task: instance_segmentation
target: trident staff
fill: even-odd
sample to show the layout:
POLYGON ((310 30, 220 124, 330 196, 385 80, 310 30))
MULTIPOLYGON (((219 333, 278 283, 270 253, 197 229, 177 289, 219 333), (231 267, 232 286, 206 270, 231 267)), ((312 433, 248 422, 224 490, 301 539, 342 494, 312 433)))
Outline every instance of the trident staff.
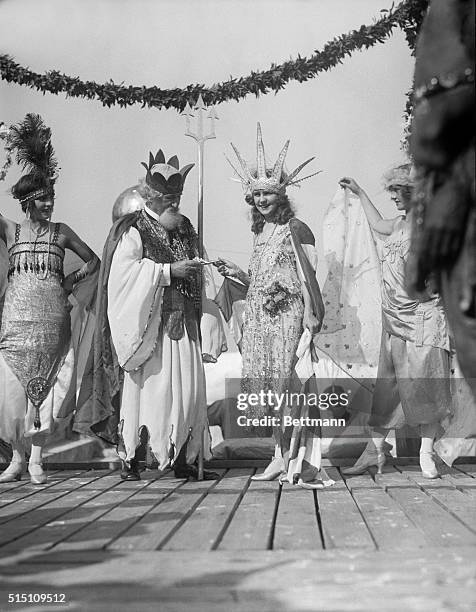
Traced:
POLYGON ((191 137, 197 142, 198 150, 198 213, 197 226, 199 241, 199 256, 203 258, 203 191, 204 145, 207 140, 216 138, 215 129, 215 120, 219 119, 214 106, 209 108, 205 104, 201 95, 200 95, 194 107, 187 105, 181 114, 186 117, 186 128, 185 135, 191 137), (204 133, 204 128, 205 118, 210 120, 208 133, 204 133), (196 127, 195 131, 191 131, 191 118, 196 120, 196 127))
MULTIPOLYGON (((199 257, 204 258, 203 235, 203 207, 204 147, 207 140, 216 138, 215 129, 215 120, 219 119, 214 107, 208 108, 205 104, 200 94, 197 101, 193 108, 188 102, 181 115, 185 116, 186 124, 186 128, 185 135, 191 137, 196 141, 198 148, 198 205, 197 224, 199 257), (205 118, 210 120, 208 132, 204 134, 204 128, 205 118), (191 125, 191 119, 196 119, 196 129, 192 132, 191 125)), ((205 432, 204 432, 198 460, 198 479, 203 480, 203 463, 205 432)))

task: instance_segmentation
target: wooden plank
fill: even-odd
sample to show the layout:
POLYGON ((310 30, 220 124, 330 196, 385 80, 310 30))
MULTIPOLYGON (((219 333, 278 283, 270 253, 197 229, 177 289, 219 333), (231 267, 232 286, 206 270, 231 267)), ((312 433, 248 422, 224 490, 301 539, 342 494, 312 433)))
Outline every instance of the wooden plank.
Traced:
POLYGON ((476 499, 471 499, 463 492, 457 489, 451 488, 434 488, 428 486, 423 489, 444 508, 473 531, 476 532, 476 499))
MULTIPOLYGON (((8 483, 0 483, 0 508, 3 504, 3 496, 8 493, 16 490, 26 486, 30 484, 30 477, 28 473, 22 474, 21 480, 8 483)), ((49 480, 50 480, 52 476, 60 472, 57 470, 50 471, 45 469, 49 480)))
POLYGON ((74 544, 75 549, 84 548, 84 538, 86 534, 90 547, 92 542, 95 548, 100 548, 108 545, 119 548, 124 547, 129 548, 135 546, 139 550, 154 550, 164 544, 170 536, 186 519, 207 494, 208 490, 214 487, 217 481, 188 481, 180 487, 178 482, 171 482, 170 489, 162 490, 161 479, 156 483, 159 489, 156 494, 159 500, 144 515, 139 517, 131 508, 118 508, 106 515, 107 523, 104 528, 100 525, 101 529, 99 536, 95 529, 94 525, 87 529, 92 531, 90 535, 81 532, 74 538, 66 543, 70 549, 74 544), (121 536, 117 544, 112 544, 112 540, 121 536))
POLYGON ((420 468, 416 466, 399 466, 398 468, 404 476, 413 481, 421 487, 431 487, 432 489, 441 488, 456 488, 462 490, 469 488, 476 489, 476 480, 456 470, 445 465, 439 466, 441 478, 432 479, 428 479, 423 476, 420 468))
POLYGON ((365 522, 373 537, 379 550, 389 550, 398 551, 422 548, 427 544, 423 535, 413 524, 405 514, 399 505, 382 489, 361 488, 352 490, 353 497, 363 516, 365 522))
POLYGON ((422 548, 426 543, 422 533, 414 526, 399 506, 374 480, 368 473, 358 476, 343 476, 346 484, 349 489, 378 548, 383 550, 388 549, 397 551, 422 548))
POLYGON ((379 485, 375 481, 369 473, 366 473, 361 475, 349 475, 341 474, 340 476, 344 481, 348 489, 352 492, 356 490, 365 489, 378 489, 379 485))
POLYGON ((352 548, 375 549, 375 544, 367 528, 360 512, 354 500, 340 474, 336 468, 326 469, 330 477, 336 481, 333 486, 323 490, 317 490, 317 498, 325 548, 352 548))
POLYGON ((265 550, 271 546, 273 520, 279 488, 277 480, 273 481, 252 481, 243 498, 230 524, 218 546, 219 550, 265 550))
POLYGON ((87 471, 86 474, 93 474, 85 477, 81 474, 75 474, 70 478, 61 478, 47 486, 35 486, 31 494, 10 504, 3 506, 0 510, 0 523, 3 524, 13 520, 18 520, 21 516, 39 508, 50 502, 67 494, 72 491, 98 479, 98 475, 87 471))
POLYGON ((117 477, 117 473, 87 483, 82 487, 69 495, 61 497, 41 507, 41 509, 23 516, 20 524, 23 529, 27 528, 24 534, 2 548, 2 552, 15 549, 26 548, 36 548, 47 549, 81 529, 81 527, 92 522, 96 515, 104 514, 113 506, 134 494, 134 490, 124 486, 117 477))
MULTIPOLYGON (((436 549, 398 554, 392 552, 356 551, 307 551, 304 559, 301 551, 224 551, 178 554, 174 552, 131 552, 127 554, 112 554, 107 551, 80 551, 73 553, 59 553, 55 551, 18 562, 11 560, 5 565, 2 601, 6 601, 6 593, 66 592, 69 608, 79 610, 126 612, 133 611, 181 612, 186 611, 220 612, 349 611, 354 610, 396 612, 403 610, 418 612, 474 609, 474 550, 468 547, 459 551, 436 549)), ((28 603, 22 607, 26 611, 41 608, 28 603)), ((43 608, 54 609, 52 605, 43 608)))
POLYGON ((445 510, 421 489, 400 487, 392 487, 388 489, 389 495, 398 502, 405 513, 416 526, 423 532, 428 543, 434 546, 463 546, 476 544, 476 536, 458 520, 445 510))
POLYGON ((376 483, 385 490, 395 488, 418 489, 418 485, 413 481, 404 476, 394 465, 389 466, 385 466, 382 474, 375 474, 374 478, 376 483))
MULTIPOLYGON (((144 478, 139 481, 127 481, 119 486, 120 494, 117 499, 118 503, 114 503, 109 493, 105 499, 99 498, 95 501, 102 506, 106 505, 105 512, 101 512, 99 519, 82 525, 80 529, 75 530, 72 534, 55 545, 55 550, 98 550, 104 548, 124 531, 141 519, 141 509, 144 505, 148 508, 157 502, 158 492, 153 485, 161 480, 144 478)), ((175 481, 175 485, 183 481, 175 481)))
POLYGON ((48 472, 48 479, 45 485, 32 485, 29 478, 18 483, 9 483, 5 485, 2 485, 2 490, 0 494, 0 508, 16 502, 20 500, 43 491, 52 487, 57 487, 59 483, 72 477, 77 477, 86 472, 77 470, 73 472, 69 471, 57 471, 52 474, 48 472))
POLYGON ((181 527, 167 543, 163 546, 163 550, 210 550, 217 547, 222 534, 225 530, 249 484, 251 476, 255 470, 249 469, 229 470, 216 486, 209 493, 181 527))
POLYGON ((155 508, 174 492, 184 485, 188 481, 181 479, 177 479, 172 475, 169 477, 164 477, 151 483, 134 501, 134 508, 136 520, 128 525, 127 529, 108 542, 105 546, 108 550, 121 550, 126 551, 137 550, 141 550, 144 545, 144 540, 147 540, 147 528, 145 527, 148 523, 147 517, 150 511, 155 508))
POLYGON ((302 489, 296 486, 284 484, 279 500, 274 530, 273 550, 316 550, 324 548, 320 533, 315 497, 313 491, 302 489))
POLYGON ((473 463, 469 464, 458 464, 452 465, 455 469, 460 471, 471 477, 476 478, 476 463, 473 463))

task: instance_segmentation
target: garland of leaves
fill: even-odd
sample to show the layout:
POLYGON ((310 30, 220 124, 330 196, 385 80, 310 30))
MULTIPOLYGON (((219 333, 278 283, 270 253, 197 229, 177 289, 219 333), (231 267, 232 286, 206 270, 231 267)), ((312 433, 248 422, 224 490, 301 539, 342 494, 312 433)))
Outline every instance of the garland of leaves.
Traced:
POLYGON ((357 50, 367 49, 386 40, 396 27, 400 27, 405 33, 408 44, 414 49, 417 33, 429 0, 404 0, 395 8, 380 11, 384 15, 371 25, 362 25, 359 29, 335 38, 308 58, 302 57, 279 64, 272 64, 268 70, 253 72, 248 76, 236 78, 207 87, 201 84, 190 84, 184 88, 162 89, 155 87, 116 85, 112 80, 102 84, 65 75, 55 70, 42 74, 36 73, 18 64, 9 55, 0 55, 0 76, 3 80, 53 94, 65 93, 69 97, 75 97, 98 100, 106 107, 117 105, 124 107, 140 104, 144 107, 163 109, 174 108, 181 111, 189 104, 193 105, 200 94, 207 105, 218 104, 232 99, 237 101, 253 93, 257 98, 272 91, 277 92, 285 87, 291 81, 303 82, 315 77, 321 72, 330 70, 357 50))

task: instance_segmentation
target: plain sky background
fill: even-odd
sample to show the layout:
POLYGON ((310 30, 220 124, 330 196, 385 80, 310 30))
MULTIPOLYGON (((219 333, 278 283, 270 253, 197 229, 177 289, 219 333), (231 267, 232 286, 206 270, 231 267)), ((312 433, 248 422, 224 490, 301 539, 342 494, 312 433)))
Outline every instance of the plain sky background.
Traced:
MULTIPOLYGON (((16 61, 40 73, 52 69, 87 80, 164 87, 181 87, 197 82, 209 85, 232 77, 238 77, 300 55, 307 56, 334 37, 379 18, 379 10, 391 7, 391 0, 0 0, 0 52, 10 54, 16 61)), ((299 217, 309 224, 321 244, 323 215, 342 175, 355 176, 385 215, 394 215, 393 205, 381 187, 381 174, 404 158, 400 146, 406 91, 410 88, 413 62, 403 34, 398 30, 386 43, 355 54, 339 66, 305 83, 292 83, 279 93, 218 105, 217 140, 207 141, 205 157, 205 243, 211 257, 221 255, 247 267, 251 246, 248 212, 239 183, 231 181, 232 172, 223 154, 233 155, 228 142, 233 141, 249 161, 255 157, 256 120, 262 123, 267 156, 273 163, 285 139, 292 139, 286 163, 290 170, 310 156, 317 158, 305 171, 324 170, 321 174, 288 191, 296 205, 299 217)), ((178 153, 181 165, 196 160, 196 142, 184 136, 184 119, 174 110, 102 108, 101 103, 45 94, 0 81, 0 119, 8 124, 18 121, 28 112, 38 112, 53 131, 53 141, 61 167, 54 218, 70 224, 99 254, 111 223, 111 210, 116 197, 143 174, 140 162, 148 159, 148 151, 163 148, 167 156, 178 153)), ((15 166, 0 187, 0 212, 13 219, 20 219, 19 205, 8 195, 8 189, 20 174, 15 166)), ((191 171, 182 197, 182 211, 196 221, 197 171, 191 171)), ((326 271, 321 262, 320 279, 326 271)))

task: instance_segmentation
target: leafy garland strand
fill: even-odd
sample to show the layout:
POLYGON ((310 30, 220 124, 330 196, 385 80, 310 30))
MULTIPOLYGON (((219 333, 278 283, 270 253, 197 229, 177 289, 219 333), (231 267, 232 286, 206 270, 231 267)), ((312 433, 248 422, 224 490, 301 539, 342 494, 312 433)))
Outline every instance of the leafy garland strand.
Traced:
POLYGON ((69 97, 76 97, 99 100, 106 107, 117 105, 124 107, 140 104, 144 107, 163 109, 175 108, 181 112, 188 103, 194 104, 200 94, 207 105, 218 104, 232 99, 237 101, 244 98, 250 93, 258 97, 272 91, 277 92, 285 87, 291 81, 304 82, 342 63, 346 56, 351 56, 356 50, 367 49, 386 40, 396 27, 400 27, 405 33, 408 44, 413 49, 422 17, 429 0, 404 0, 394 9, 380 11, 384 15, 371 25, 362 25, 359 29, 335 38, 324 46, 323 51, 316 51, 308 58, 298 55, 296 59, 285 62, 279 65, 273 64, 268 70, 253 72, 248 77, 231 78, 227 81, 207 87, 202 84, 190 84, 184 88, 162 89, 155 87, 116 85, 112 80, 102 84, 65 75, 55 70, 42 74, 36 73, 18 64, 8 55, 0 54, 0 75, 3 80, 54 94, 64 93, 69 97))

